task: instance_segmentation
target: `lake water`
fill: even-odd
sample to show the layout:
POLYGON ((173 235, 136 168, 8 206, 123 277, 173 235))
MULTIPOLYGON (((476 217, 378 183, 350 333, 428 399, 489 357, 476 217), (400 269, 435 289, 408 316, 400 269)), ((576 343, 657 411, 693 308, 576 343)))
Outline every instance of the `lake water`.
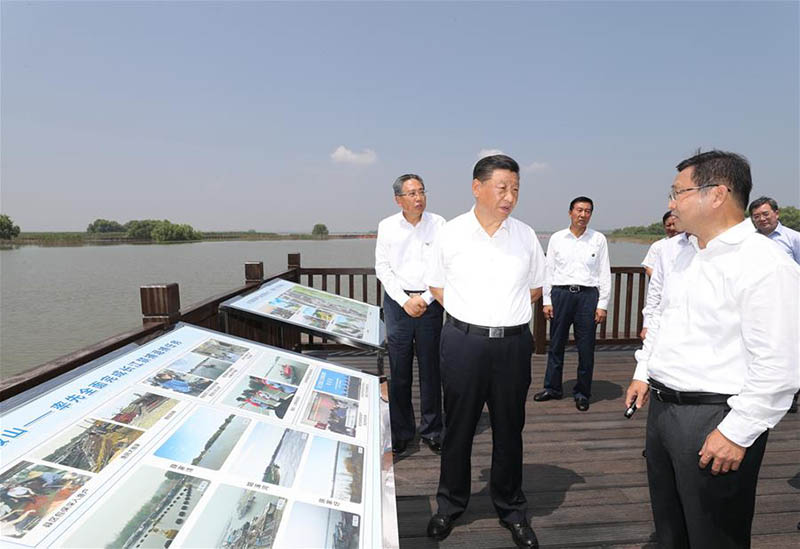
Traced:
MULTIPOLYGON (((141 326, 139 287, 146 284, 174 282, 179 283, 182 307, 242 285, 244 281, 244 262, 263 261, 266 275, 286 270, 288 253, 301 253, 303 265, 309 267, 372 267, 375 240, 360 240, 211 242, 164 245, 124 245, 69 247, 43 247, 29 246, 0 250, 0 376, 7 377, 114 335, 141 326)), ((611 263, 616 266, 637 266, 647 251, 648 245, 625 242, 611 242, 609 246, 611 263)))

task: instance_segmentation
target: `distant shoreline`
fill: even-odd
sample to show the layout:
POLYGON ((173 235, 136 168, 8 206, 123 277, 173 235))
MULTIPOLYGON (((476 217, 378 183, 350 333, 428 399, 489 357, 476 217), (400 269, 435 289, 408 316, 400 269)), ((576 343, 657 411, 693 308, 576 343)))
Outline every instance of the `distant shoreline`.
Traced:
MULTIPOLYGON (((108 233, 104 235, 66 231, 64 232, 24 232, 12 240, 0 240, 0 249, 8 249, 24 246, 66 247, 120 245, 124 244, 147 245, 165 245, 214 241, 218 242, 253 241, 315 241, 338 240, 375 239, 378 233, 341 233, 319 236, 308 233, 288 233, 216 232, 203 233, 203 238, 195 240, 159 242, 147 240, 128 238, 122 233, 108 233)), ((607 240, 643 244, 650 244, 662 238, 664 235, 619 235, 607 234, 607 240)), ((548 238, 553 232, 548 231, 537 234, 541 238, 548 238)))
POLYGON ((664 235, 630 235, 618 236, 608 235, 607 238, 608 241, 612 241, 627 242, 643 244, 651 244, 656 241, 664 238, 664 235))
POLYGON ((211 241, 295 241, 299 240, 308 241, 340 240, 363 239, 376 239, 376 233, 353 233, 331 234, 324 236, 313 235, 306 233, 291 233, 287 234, 236 232, 227 233, 211 232, 203 234, 203 238, 196 240, 158 242, 147 240, 128 238, 121 234, 116 234, 101 236, 95 234, 75 232, 34 232, 29 233, 21 233, 19 237, 9 240, 0 240, 0 249, 5 249, 22 246, 54 246, 62 247, 96 245, 96 246, 130 244, 144 245, 193 243, 211 241))

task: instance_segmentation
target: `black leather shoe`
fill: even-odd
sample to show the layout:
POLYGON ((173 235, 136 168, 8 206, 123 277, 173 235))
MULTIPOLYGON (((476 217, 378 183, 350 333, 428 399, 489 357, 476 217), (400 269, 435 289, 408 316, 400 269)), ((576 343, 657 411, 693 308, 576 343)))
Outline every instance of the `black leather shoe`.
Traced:
POLYGON ((439 440, 435 438, 421 437, 420 439, 422 443, 428 447, 431 451, 437 454, 441 454, 441 444, 439 440))
POLYGON ((580 411, 587 411, 590 406, 589 399, 585 397, 581 396, 575 398, 575 402, 576 408, 580 411))
POLYGON ((533 530, 530 526, 527 521, 525 521, 518 523, 509 523, 500 519, 501 525, 511 531, 513 541, 518 547, 525 548, 538 548, 539 546, 537 538, 533 530))
POLYGON ((454 521, 453 517, 446 515, 437 513, 431 517, 427 527, 427 536, 440 541, 446 539, 452 530, 454 521))
POLYGON ((551 391, 546 389, 535 394, 533 400, 537 402, 542 402, 552 400, 559 400, 563 397, 551 391))
POLYGON ((404 453, 407 448, 409 441, 407 440, 399 440, 394 442, 393 441, 392 450, 393 454, 398 455, 404 453))

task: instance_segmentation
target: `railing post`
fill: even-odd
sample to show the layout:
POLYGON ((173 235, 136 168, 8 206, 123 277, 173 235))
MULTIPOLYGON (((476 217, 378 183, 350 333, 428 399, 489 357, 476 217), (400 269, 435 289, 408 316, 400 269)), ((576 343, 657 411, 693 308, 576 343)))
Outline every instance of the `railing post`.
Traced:
POLYGON ((301 255, 300 253, 289 253, 288 256, 287 266, 287 270, 295 270, 295 282, 300 283, 301 255))
POLYGON ((170 283, 166 284, 157 284, 140 286, 140 295, 143 319, 142 317, 143 326, 146 327, 156 324, 165 323, 170 324, 176 322, 180 315, 180 306, 179 287, 177 283, 170 283))
POLYGON ((539 298, 533 305, 533 318, 534 346, 535 344, 534 353, 539 355, 546 354, 547 345, 546 336, 546 320, 543 311, 543 298, 539 298))
POLYGON ((263 262, 248 261, 244 263, 245 271, 245 284, 260 284, 264 278, 264 269, 263 262))

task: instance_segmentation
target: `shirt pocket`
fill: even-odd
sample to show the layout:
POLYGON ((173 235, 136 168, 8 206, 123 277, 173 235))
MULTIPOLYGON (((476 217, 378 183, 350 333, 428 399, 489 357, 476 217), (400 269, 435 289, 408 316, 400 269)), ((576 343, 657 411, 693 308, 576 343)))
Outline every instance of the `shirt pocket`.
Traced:
POLYGON ((594 268, 599 264, 601 251, 601 244, 598 242, 591 242, 587 244, 585 252, 585 263, 589 269, 593 271, 594 268))

